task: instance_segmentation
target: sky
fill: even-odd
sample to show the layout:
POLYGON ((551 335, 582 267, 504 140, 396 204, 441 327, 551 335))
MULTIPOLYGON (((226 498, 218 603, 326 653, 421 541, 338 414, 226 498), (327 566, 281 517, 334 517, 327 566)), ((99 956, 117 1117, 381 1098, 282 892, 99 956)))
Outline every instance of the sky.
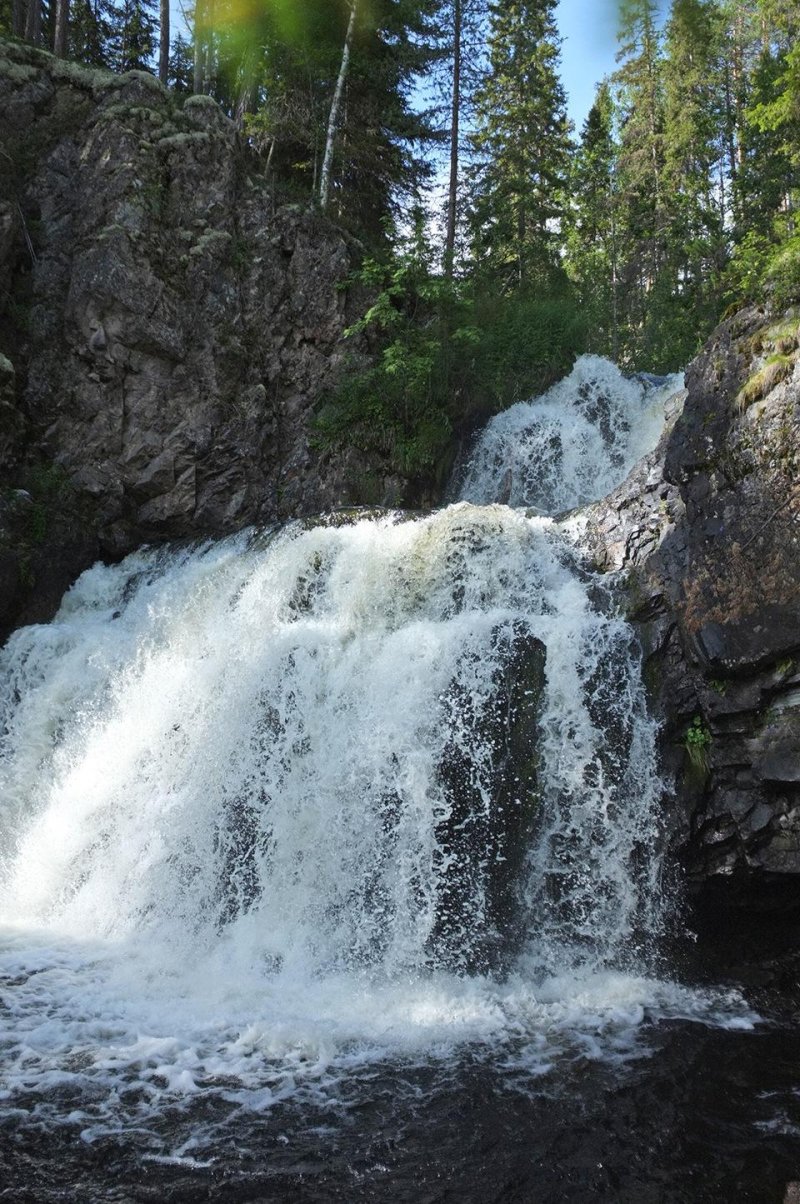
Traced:
MULTIPOLYGON (((578 134, 593 101, 596 84, 616 68, 618 0, 558 0, 557 17, 562 38, 562 79, 568 95, 568 112, 578 134)), ((660 0, 659 6, 663 14, 668 6, 668 0, 660 0)))
MULTIPOLYGON (((562 40, 562 77, 568 98, 568 114, 578 134, 592 104, 597 84, 616 67, 618 0, 558 0, 557 17, 562 40)), ((171 17, 174 31, 187 29, 183 11, 189 0, 171 0, 171 17)), ((663 17, 669 5, 669 0, 657 0, 663 17)))

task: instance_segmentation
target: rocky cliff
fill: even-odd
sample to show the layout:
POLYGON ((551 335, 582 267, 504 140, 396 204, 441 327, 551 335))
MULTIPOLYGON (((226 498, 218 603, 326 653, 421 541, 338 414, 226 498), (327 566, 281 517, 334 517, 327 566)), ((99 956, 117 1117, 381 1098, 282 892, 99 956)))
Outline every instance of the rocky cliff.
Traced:
POLYGON ((800 312, 774 315, 749 307, 723 323, 687 372, 685 401, 656 450, 611 497, 591 509, 589 521, 595 557, 601 568, 628 569, 632 618, 640 625, 647 655, 646 672, 663 723, 664 761, 678 789, 667 801, 669 819, 690 881, 704 905, 800 913, 800 545, 800 312))
POLYGON ((170 96, 151 75, 134 72, 119 77, 91 72, 32 49, 0 42, 0 286, 3 302, 0 342, 0 473, 7 486, 0 496, 0 627, 46 614, 75 575, 98 555, 115 558, 142 542, 227 532, 249 523, 312 512, 349 501, 355 467, 314 450, 313 412, 352 349, 342 337, 357 304, 343 286, 352 266, 351 250, 343 234, 303 207, 274 204, 269 181, 218 106, 207 98, 170 96))

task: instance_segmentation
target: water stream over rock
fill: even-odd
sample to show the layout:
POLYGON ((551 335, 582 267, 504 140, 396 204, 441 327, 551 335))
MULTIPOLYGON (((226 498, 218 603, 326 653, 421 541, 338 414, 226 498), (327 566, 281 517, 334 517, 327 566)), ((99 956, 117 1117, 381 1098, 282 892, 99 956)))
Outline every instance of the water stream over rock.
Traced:
MULTIPOLYGON (((384 1119, 402 1129, 423 1105, 451 1098, 466 1076, 531 1101, 567 1098, 578 1066, 594 1065, 600 1078, 643 1058, 675 1023, 691 1021, 732 1034, 750 1031, 757 1019, 735 992, 678 985, 656 953, 670 907, 661 885, 660 779, 634 639, 607 584, 588 574, 566 532, 550 517, 613 486, 657 437, 667 386, 625 381, 609 364, 585 357, 570 378, 537 403, 504 414, 487 429, 466 470, 461 501, 430 515, 329 516, 200 546, 140 551, 114 567, 97 566, 79 578, 52 624, 18 630, 3 649, 0 683, 0 1124, 9 1142, 7 1180, 18 1193, 26 1175, 44 1174, 34 1152, 42 1133, 117 1161, 121 1193, 77 1158, 91 1199, 166 1199, 170 1179, 148 1191, 144 1167, 173 1166, 195 1175, 230 1176, 232 1139, 244 1184, 287 1171, 282 1149, 295 1143, 303 1166, 314 1133, 321 1163, 280 1186, 276 1199, 412 1198, 341 1149, 384 1119), (343 1162, 332 1187, 323 1171, 343 1162), (305 1172, 317 1186, 298 1192, 305 1172)), ((37 1199, 57 1199, 57 1177, 44 1175, 37 1199)), ((174 1198, 246 1199, 232 1192, 174 1198)), ((420 1162, 435 1156, 435 1131, 420 1162)))

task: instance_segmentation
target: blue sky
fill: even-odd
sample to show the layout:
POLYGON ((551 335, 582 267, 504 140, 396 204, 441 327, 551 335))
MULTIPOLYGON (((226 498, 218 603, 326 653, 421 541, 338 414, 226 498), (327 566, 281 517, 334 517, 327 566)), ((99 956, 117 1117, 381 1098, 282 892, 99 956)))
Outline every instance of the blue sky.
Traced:
MULTIPOLYGON (((562 38, 562 77, 568 96, 568 111, 578 133, 592 103, 596 84, 615 69, 618 0, 559 0, 557 15, 562 38)), ((668 7, 668 0, 660 0, 662 15, 668 7)))
MULTIPOLYGON (((562 40, 562 77, 568 97, 568 112, 578 134, 593 100, 596 84, 615 69, 615 58, 617 47, 617 19, 619 0, 559 0, 557 14, 562 40)), ((186 29, 183 15, 184 4, 189 0, 171 0, 171 15, 173 32, 186 29)), ((669 5, 669 0, 658 0, 663 16, 669 5)))

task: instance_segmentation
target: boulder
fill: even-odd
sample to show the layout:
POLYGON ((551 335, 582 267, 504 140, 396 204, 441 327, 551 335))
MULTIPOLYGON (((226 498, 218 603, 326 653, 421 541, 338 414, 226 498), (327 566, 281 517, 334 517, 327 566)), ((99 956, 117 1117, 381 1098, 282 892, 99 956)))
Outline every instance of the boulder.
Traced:
POLYGON ((537 817, 540 722, 545 683, 546 648, 521 621, 510 629, 504 626, 493 631, 491 655, 495 663, 490 694, 485 696, 470 689, 469 665, 456 674, 442 702, 449 734, 437 773, 446 811, 437 833, 441 856, 437 925, 430 943, 433 963, 471 972, 497 971, 513 952, 522 934, 518 926, 524 913, 519 897, 525 855, 537 817))

